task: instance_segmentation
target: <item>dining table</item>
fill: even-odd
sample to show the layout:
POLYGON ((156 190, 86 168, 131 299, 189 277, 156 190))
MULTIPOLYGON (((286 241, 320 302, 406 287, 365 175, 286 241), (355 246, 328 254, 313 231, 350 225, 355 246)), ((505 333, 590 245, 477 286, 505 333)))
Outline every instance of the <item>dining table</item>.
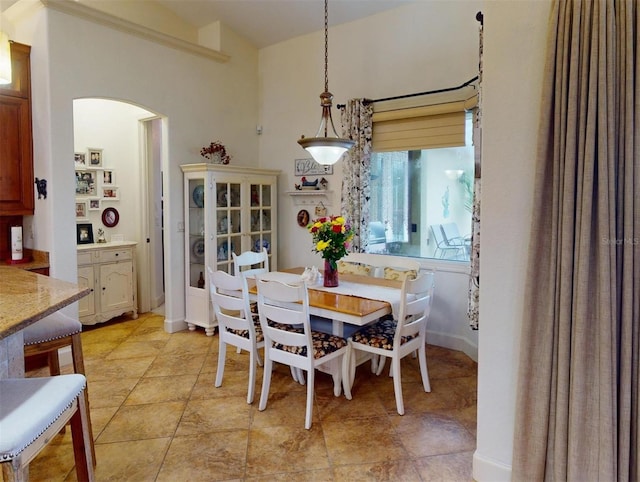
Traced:
MULTIPOLYGON (((306 280, 309 299, 309 311, 312 316, 332 320, 331 334, 341 337, 345 337, 345 325, 349 326, 352 330, 364 326, 390 314, 397 315, 401 299, 402 281, 353 274, 341 273, 339 277, 339 284, 335 287, 324 287, 322 276, 315 280, 306 280)), ((290 284, 301 282, 305 268, 297 267, 278 271, 272 271, 260 276, 266 279, 279 281, 290 284)), ((334 392, 339 395, 341 366, 335 359, 317 368, 333 376, 334 383, 334 392)), ((372 358, 364 351, 354 363, 359 365, 372 358)), ((257 290, 255 284, 251 283, 249 287, 250 296, 255 297, 257 290)))
MULTIPOLYGON (((335 287, 324 287, 322 283, 322 276, 314 281, 307 281, 310 314, 316 316, 332 320, 332 334, 343 337, 345 324, 361 327, 377 320, 389 314, 395 314, 399 306, 402 286, 402 281, 344 273, 339 275, 339 284, 335 287)), ((288 283, 301 282, 305 268, 297 267, 267 273, 267 278, 288 283)), ((248 288, 251 295, 257 294, 256 286, 252 285, 248 288)))
POLYGON ((23 329, 51 314, 89 294, 91 289, 79 285, 10 266, 0 266, 0 378, 20 378, 24 376, 24 352, 23 329))

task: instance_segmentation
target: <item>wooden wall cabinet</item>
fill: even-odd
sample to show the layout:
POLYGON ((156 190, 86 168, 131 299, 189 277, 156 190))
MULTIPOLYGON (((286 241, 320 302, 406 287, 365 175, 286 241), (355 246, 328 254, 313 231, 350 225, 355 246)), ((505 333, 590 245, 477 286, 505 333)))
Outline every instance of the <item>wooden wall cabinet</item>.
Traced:
POLYGON ((207 267, 234 274, 232 252, 239 254, 245 251, 260 251, 263 247, 267 248, 270 260, 270 269, 275 270, 277 266, 277 176, 279 171, 215 164, 200 163, 181 166, 184 175, 185 233, 185 319, 190 330, 195 330, 196 326, 204 327, 207 335, 213 335, 217 326, 209 298, 207 267))
POLYGON ((79 300, 79 316, 81 323, 91 325, 106 321, 128 312, 132 312, 132 317, 136 320, 138 311, 137 302, 137 281, 135 251, 136 242, 113 242, 109 243, 82 245, 78 247, 78 284, 91 290, 89 295, 79 300))
POLYGON ((12 66, 12 84, 0 85, 0 216, 34 215, 34 187, 32 133, 30 66, 30 46, 11 42, 12 66))

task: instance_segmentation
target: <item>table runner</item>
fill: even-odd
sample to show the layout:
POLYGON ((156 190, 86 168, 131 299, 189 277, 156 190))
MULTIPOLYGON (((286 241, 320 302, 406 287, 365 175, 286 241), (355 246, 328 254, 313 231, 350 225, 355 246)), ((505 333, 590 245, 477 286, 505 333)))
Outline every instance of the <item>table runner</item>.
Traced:
MULTIPOLYGON (((344 295, 352 296, 386 302, 391 305, 393 316, 397 318, 401 300, 401 289, 366 283, 340 280, 338 287, 325 287, 322 283, 322 277, 318 283, 311 283, 307 282, 308 289, 344 295)), ((290 284, 302 282, 302 276, 298 274, 273 271, 261 276, 264 279, 274 280, 290 284)))

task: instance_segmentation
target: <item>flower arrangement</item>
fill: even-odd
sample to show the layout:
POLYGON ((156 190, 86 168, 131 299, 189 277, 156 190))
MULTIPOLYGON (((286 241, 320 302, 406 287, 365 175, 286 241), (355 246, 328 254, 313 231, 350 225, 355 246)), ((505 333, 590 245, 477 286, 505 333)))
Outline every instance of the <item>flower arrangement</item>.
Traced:
POLYGON ((307 227, 312 236, 314 246, 313 250, 321 254, 324 259, 328 261, 333 269, 336 269, 336 262, 346 255, 349 244, 355 234, 349 223, 341 216, 321 217, 314 221, 307 227))
POLYGON ((227 152, 225 146, 218 141, 214 141, 208 146, 203 147, 200 152, 201 156, 202 156, 217 163, 225 164, 229 164, 231 157, 227 152))

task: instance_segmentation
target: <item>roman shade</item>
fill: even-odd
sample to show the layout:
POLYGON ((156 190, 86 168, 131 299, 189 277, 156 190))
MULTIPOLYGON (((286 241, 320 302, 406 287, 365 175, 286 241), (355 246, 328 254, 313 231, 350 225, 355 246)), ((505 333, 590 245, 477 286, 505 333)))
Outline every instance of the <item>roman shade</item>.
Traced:
POLYGON ((379 111, 373 113, 373 124, 372 145, 375 152, 400 151, 465 146, 465 117, 466 111, 473 108, 477 103, 477 95, 468 99, 452 102, 379 111))

